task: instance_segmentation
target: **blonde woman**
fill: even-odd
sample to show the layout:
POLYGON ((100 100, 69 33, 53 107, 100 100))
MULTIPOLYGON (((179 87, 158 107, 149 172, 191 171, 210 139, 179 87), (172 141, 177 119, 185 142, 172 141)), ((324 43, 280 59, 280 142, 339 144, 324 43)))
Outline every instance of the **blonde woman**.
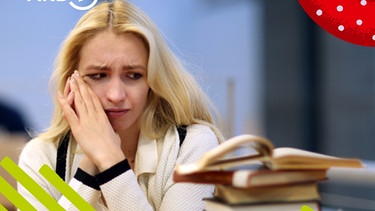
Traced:
MULTIPOLYGON (((66 39, 56 60, 55 68, 51 80, 55 102, 55 110, 50 128, 29 142, 21 154, 19 165, 67 210, 76 209, 72 204, 39 175, 38 171, 42 165, 47 164, 52 168, 76 191, 97 210, 204 210, 202 198, 211 196, 215 187, 208 185, 174 183, 172 175, 175 165, 195 162, 207 151, 218 145, 222 139, 222 135, 215 125, 207 97, 169 49, 156 27, 144 13, 126 1, 116 0, 99 4, 82 17, 66 39)), ((20 185, 19 191, 38 211, 47 209, 20 185)))

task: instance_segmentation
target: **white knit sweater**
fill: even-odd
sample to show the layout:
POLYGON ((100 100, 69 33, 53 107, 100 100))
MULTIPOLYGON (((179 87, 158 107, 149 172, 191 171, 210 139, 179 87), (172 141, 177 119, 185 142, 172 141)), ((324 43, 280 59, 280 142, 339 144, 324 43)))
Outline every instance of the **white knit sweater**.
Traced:
MULTIPOLYGON (((192 125, 187 128, 187 135, 181 147, 179 145, 179 136, 176 128, 171 128, 163 139, 153 140, 148 140, 141 135, 138 144, 134 171, 128 168, 126 160, 101 173, 95 177, 90 176, 78 168, 79 162, 84 155, 76 153, 76 142, 71 140, 68 149, 66 173, 65 181, 97 210, 111 210, 115 211, 126 210, 145 210, 190 211, 195 210, 200 211, 204 209, 202 198, 211 196, 215 188, 211 185, 203 185, 173 182, 173 171, 176 164, 194 163, 207 151, 218 145, 218 141, 211 129, 202 125, 192 125), (95 189, 91 184, 93 178, 99 186, 95 189), (100 195, 104 196, 107 206, 105 207, 100 195)), ((42 165, 46 164, 55 170, 56 164, 57 144, 50 141, 36 139, 30 141, 23 150, 20 157, 19 166, 53 197, 67 210, 78 210, 51 185, 38 171, 42 165)), ((20 184, 17 191, 38 210, 48 210, 25 189, 20 184)))

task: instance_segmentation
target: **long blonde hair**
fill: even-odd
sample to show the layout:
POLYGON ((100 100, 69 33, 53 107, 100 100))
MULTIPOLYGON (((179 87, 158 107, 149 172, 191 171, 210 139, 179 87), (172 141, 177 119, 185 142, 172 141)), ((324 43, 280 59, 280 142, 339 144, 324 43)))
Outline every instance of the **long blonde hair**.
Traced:
POLYGON ((62 110, 56 96, 57 91, 63 91, 68 78, 78 66, 80 55, 80 50, 85 43, 99 32, 105 30, 109 29, 118 34, 125 33, 133 33, 141 37, 144 41, 149 51, 148 68, 148 83, 150 87, 148 102, 144 111, 140 118, 140 128, 145 135, 151 138, 159 138, 165 135, 167 131, 171 126, 182 125, 188 125, 197 123, 207 125, 213 130, 220 141, 222 141, 222 135, 215 122, 219 119, 214 117, 212 114, 214 107, 209 99, 201 89, 193 77, 188 73, 180 62, 168 47, 154 23, 143 12, 133 5, 123 0, 115 0, 112 2, 107 2, 99 4, 88 12, 80 19, 63 44, 55 62, 55 69, 51 77, 50 83, 55 104, 54 114, 50 128, 40 135, 41 138, 48 140, 58 140, 62 135, 70 130, 69 126, 62 116, 62 110))

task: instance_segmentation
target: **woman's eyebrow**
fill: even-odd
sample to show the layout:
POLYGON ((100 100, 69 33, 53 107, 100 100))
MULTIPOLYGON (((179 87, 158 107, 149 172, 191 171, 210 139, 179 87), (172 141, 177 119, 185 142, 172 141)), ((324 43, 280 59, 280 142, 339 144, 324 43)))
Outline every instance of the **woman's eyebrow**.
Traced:
POLYGON ((110 67, 109 67, 105 65, 90 65, 85 69, 90 70, 107 70, 105 71, 110 70, 110 67))
MULTIPOLYGON (((108 71, 112 69, 109 66, 105 65, 90 65, 85 69, 90 70, 95 70, 108 71)), ((124 65, 122 68, 122 70, 141 69, 146 70, 148 69, 143 65, 139 64, 139 65, 134 64, 136 65, 124 65)))
POLYGON ((143 65, 139 65, 141 64, 137 65, 124 65, 122 69, 124 70, 139 69, 147 70, 147 68, 143 65))

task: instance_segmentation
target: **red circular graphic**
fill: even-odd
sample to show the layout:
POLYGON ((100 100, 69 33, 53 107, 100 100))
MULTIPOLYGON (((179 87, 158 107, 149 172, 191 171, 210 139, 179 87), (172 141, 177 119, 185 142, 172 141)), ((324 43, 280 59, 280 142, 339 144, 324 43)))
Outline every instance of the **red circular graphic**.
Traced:
POLYGON ((373 47, 375 47, 375 0, 298 0, 300 4, 309 17, 311 18, 322 28, 333 35, 345 41, 358 45, 373 47))

